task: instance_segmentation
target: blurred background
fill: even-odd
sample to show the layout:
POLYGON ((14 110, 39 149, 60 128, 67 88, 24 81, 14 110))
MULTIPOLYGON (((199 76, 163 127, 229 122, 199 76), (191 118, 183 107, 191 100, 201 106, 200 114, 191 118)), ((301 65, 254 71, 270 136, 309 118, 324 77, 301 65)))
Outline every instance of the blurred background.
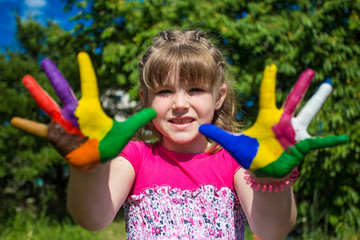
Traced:
MULTIPOLYGON (((229 75, 234 81, 239 104, 236 118, 247 128, 254 122, 257 112, 259 86, 264 68, 267 64, 274 63, 278 66, 277 83, 277 104, 281 105, 302 71, 310 67, 317 73, 305 97, 306 100, 313 94, 321 82, 331 79, 335 89, 309 127, 309 132, 315 136, 346 134, 350 136, 350 142, 346 145, 315 151, 308 155, 300 168, 300 178, 294 186, 298 210, 297 224, 287 239, 360 239, 360 125, 360 57, 360 0, 313 0, 285 1, 265 0, 259 1, 221 0, 216 1, 170 0, 107 0, 88 1, 68 0, 47 1, 43 0, 0 0, 1 9, 5 9, 0 17, 0 219, 0 239, 126 239, 123 217, 121 210, 115 222, 101 232, 93 233, 82 229, 73 222, 66 207, 67 185, 69 171, 67 164, 47 142, 21 132, 10 125, 10 120, 14 115, 46 123, 50 121, 47 115, 42 112, 21 83, 23 75, 30 74, 56 99, 54 92, 39 64, 46 57, 54 61, 67 79, 78 97, 80 97, 80 83, 76 56, 78 52, 85 51, 90 54, 98 79, 103 106, 109 115, 120 120, 132 114, 138 101, 137 90, 139 86, 137 65, 141 57, 159 31, 166 29, 201 29, 206 31, 223 53, 228 65, 229 75)), ((248 229, 246 239, 251 239, 251 233, 248 229)))

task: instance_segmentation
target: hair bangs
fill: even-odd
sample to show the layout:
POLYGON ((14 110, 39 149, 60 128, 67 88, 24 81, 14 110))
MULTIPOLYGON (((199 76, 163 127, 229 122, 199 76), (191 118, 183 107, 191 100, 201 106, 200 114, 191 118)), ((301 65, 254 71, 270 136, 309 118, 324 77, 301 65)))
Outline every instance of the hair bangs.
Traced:
POLYGON ((176 44, 171 46, 158 49, 157 54, 153 54, 149 59, 144 70, 143 75, 144 84, 149 88, 155 89, 165 85, 168 78, 172 75, 178 77, 180 81, 189 84, 203 84, 212 86, 216 83, 217 77, 217 65, 214 61, 209 52, 204 49, 194 47, 188 44, 176 44))

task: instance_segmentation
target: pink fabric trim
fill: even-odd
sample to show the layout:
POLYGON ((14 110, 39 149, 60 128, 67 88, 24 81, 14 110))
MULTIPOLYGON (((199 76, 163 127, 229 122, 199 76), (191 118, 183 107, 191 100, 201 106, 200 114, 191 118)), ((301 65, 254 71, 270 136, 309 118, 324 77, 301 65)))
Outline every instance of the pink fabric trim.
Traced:
MULTIPOLYGON (((184 196, 194 198, 201 193, 202 193, 204 188, 210 188, 214 190, 214 196, 218 196, 223 195, 223 193, 224 189, 228 189, 226 187, 218 188, 216 186, 212 185, 203 185, 196 189, 188 190, 181 189, 172 187, 167 185, 163 185, 161 186, 155 186, 152 188, 144 189, 141 193, 137 194, 129 195, 129 199, 133 201, 141 201, 144 197, 149 195, 149 190, 153 190, 155 192, 160 195, 164 195, 168 192, 174 191, 178 192, 179 191, 183 192, 184 196), (163 190, 166 189, 166 192, 163 190)), ((235 193, 234 195, 237 200, 237 197, 235 193)))

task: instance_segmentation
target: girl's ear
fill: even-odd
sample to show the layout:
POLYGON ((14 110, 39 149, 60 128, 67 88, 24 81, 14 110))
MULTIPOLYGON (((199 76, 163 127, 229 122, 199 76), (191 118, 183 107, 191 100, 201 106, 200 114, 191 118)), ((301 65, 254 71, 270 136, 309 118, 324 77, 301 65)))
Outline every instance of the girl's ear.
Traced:
POLYGON ((143 106, 145 107, 146 105, 145 106, 146 100, 145 102, 146 95, 145 91, 141 86, 139 90, 139 95, 143 106))
POLYGON ((215 103, 215 110, 216 110, 220 109, 226 97, 227 92, 227 88, 225 84, 221 85, 218 91, 218 94, 217 99, 215 103))

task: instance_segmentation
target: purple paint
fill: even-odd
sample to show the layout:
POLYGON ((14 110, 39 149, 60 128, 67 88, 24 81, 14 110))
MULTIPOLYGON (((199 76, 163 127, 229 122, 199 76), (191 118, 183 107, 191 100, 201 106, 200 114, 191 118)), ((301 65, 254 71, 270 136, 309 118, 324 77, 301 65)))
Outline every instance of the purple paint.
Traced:
POLYGON ((78 102, 73 92, 68 83, 64 77, 53 62, 49 59, 45 59, 41 62, 41 66, 45 72, 51 83, 53 87, 63 106, 61 110, 61 114, 63 115, 65 119, 71 121, 74 127, 79 128, 78 120, 74 113, 78 105, 78 102))

